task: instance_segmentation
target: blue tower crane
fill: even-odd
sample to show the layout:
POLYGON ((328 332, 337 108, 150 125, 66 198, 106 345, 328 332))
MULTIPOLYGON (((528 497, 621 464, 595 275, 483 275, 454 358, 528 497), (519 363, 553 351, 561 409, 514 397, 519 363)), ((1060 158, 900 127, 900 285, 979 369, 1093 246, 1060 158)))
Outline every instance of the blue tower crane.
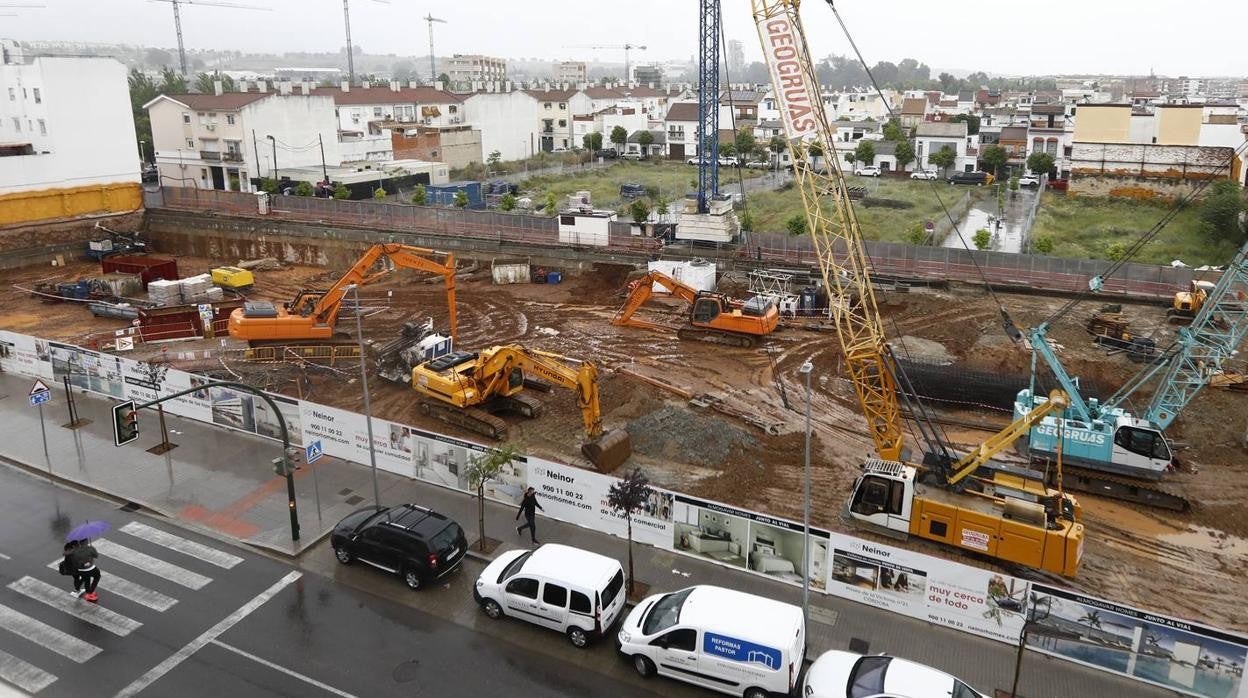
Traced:
POLYGON ((709 202, 719 196, 718 178, 719 160, 718 156, 719 114, 719 68, 721 23, 720 0, 700 0, 699 32, 698 101, 698 172, 697 213, 709 213, 709 202))

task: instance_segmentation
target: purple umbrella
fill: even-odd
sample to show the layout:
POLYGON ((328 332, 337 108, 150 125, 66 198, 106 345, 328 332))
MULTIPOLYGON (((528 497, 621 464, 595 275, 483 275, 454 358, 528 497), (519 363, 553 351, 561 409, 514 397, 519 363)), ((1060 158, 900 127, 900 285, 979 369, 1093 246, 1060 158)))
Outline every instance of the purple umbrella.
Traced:
POLYGON ((65 541, 90 539, 91 538, 97 538, 105 532, 111 527, 107 521, 89 521, 72 529, 66 536, 65 541))

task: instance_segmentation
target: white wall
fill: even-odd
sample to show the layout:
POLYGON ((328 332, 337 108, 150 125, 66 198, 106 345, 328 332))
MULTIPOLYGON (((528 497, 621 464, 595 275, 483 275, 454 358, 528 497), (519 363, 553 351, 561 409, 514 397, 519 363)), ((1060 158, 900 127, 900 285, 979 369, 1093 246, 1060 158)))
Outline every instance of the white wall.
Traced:
POLYGON ((489 153, 497 149, 504 160, 516 160, 526 158, 540 150, 537 133, 539 122, 538 104, 534 98, 520 91, 474 94, 464 101, 465 122, 480 130, 482 135, 482 153, 489 153))
POLYGON ((244 106, 241 112, 243 129, 255 130, 256 138, 243 138, 244 157, 248 164, 249 176, 268 176, 272 166, 272 145, 266 139, 266 135, 273 135, 277 141, 277 173, 286 168, 322 165, 321 152, 317 145, 318 135, 324 146, 324 162, 332 167, 343 162, 337 136, 337 122, 334 116, 334 101, 328 96, 276 95, 244 106), (259 147, 259 159, 253 147, 259 147))
POLYGON ((97 184, 140 182, 140 161, 129 97, 126 68, 114 59, 94 58, 44 57, 25 65, 0 65, 0 142, 31 142, 39 155, 0 157, 0 193, 74 187, 97 184), (37 119, 44 119, 47 135, 40 135, 37 119), (40 104, 34 104, 33 89, 40 89, 40 104), (14 117, 21 119, 21 132, 14 129, 14 117), (8 87, 15 89, 15 100, 9 101, 8 87))

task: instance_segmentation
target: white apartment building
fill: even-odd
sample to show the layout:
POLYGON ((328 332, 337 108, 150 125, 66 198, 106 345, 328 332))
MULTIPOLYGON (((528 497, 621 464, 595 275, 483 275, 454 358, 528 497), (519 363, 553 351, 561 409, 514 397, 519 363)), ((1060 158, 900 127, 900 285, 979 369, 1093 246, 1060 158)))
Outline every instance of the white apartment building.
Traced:
POLYGON ((143 106, 149 113, 155 145, 155 158, 162 185, 238 191, 254 191, 253 181, 263 177, 281 177, 282 168, 336 166, 342 162, 333 100, 330 96, 294 94, 287 82, 280 93, 266 91, 230 92, 215 94, 162 94, 143 106))
POLYGON ((575 111, 570 103, 575 95, 580 94, 578 90, 570 89, 551 89, 547 90, 525 90, 537 102, 538 150, 548 152, 556 150, 570 150, 576 145, 573 140, 572 114, 577 113, 585 113, 589 110, 587 101, 581 108, 575 111))
POLYGON ((668 158, 682 160, 697 156, 699 152, 699 129, 698 104, 694 102, 676 102, 669 105, 665 120, 666 138, 668 150, 668 158))
POLYGON ((502 81, 507 79, 506 63, 504 59, 477 54, 456 54, 451 58, 447 60, 447 74, 452 84, 471 84, 477 82, 502 81))
POLYGON ((503 160, 519 160, 530 157, 540 150, 538 136, 540 103, 529 93, 518 89, 492 92, 479 92, 463 97, 464 122, 481 131, 481 151, 487 158, 492 151, 498 151, 503 160))
POLYGON ((18 43, 0 39, 0 185, 0 225, 100 213, 136 210, 141 207, 140 158, 129 100, 126 67, 111 58, 41 57, 26 61, 18 43))
POLYGON ((557 83, 586 83, 588 71, 587 64, 581 61, 562 61, 554 65, 553 76, 553 80, 557 83))
POLYGON ((341 153, 344 162, 376 162, 394 159, 390 131, 385 125, 405 124, 433 127, 458 126, 464 124, 462 98, 449 92, 432 87, 412 85, 403 88, 400 82, 394 80, 386 87, 372 87, 352 86, 344 80, 339 87, 318 87, 311 90, 314 96, 327 96, 333 99, 341 153))
POLYGON ((614 106, 599 111, 593 114, 579 115, 573 116, 573 131, 574 141, 577 147, 583 147, 584 136, 594 132, 601 133, 603 138, 602 148, 619 148, 620 146, 611 142, 610 136, 615 127, 622 127, 629 135, 648 128, 649 119, 637 106, 614 106))

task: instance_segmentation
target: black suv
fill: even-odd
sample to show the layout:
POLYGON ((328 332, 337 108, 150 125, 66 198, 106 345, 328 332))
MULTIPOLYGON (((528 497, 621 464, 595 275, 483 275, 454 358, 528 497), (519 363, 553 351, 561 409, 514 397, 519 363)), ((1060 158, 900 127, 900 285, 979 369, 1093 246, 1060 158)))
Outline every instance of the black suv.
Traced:
POLYGON ((357 560, 400 576, 411 590, 417 590, 455 570, 463 560, 467 545, 463 530, 455 521, 429 509, 411 503, 394 507, 369 507, 352 513, 337 524, 330 538, 337 560, 344 564, 357 560))
POLYGON ((992 180, 989 174, 981 171, 975 171, 973 172, 959 172, 955 173, 948 179, 948 183, 953 184, 964 184, 981 186, 985 184, 990 184, 992 180))

